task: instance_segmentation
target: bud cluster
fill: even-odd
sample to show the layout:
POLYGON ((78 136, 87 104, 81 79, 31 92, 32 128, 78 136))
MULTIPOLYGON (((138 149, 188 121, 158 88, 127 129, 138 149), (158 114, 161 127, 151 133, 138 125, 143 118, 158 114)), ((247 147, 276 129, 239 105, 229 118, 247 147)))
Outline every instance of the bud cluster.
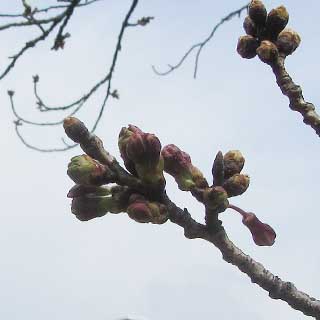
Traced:
POLYGON ((153 134, 145 133, 137 127, 129 124, 128 128, 123 127, 119 135, 118 144, 120 151, 120 153, 125 165, 129 172, 138 177, 146 184, 157 185, 164 189, 165 181, 163 174, 164 163, 161 154, 160 156, 161 144, 158 138, 153 134))
POLYGON ((244 193, 247 189, 250 181, 249 176, 241 173, 245 162, 245 159, 239 150, 231 150, 224 155, 220 152, 218 152, 215 159, 213 164, 212 171, 214 186, 221 186, 226 192, 228 197, 238 196, 244 193))
POLYGON ((268 13, 262 1, 258 0, 252 0, 248 7, 248 15, 245 19, 243 25, 246 35, 240 37, 238 41, 237 50, 240 55, 244 58, 249 59, 254 58, 257 54, 264 63, 271 64, 279 57, 279 54, 286 56, 292 54, 299 45, 301 40, 298 33, 288 28, 285 29, 289 19, 289 14, 284 6, 280 6, 272 10, 268 13))

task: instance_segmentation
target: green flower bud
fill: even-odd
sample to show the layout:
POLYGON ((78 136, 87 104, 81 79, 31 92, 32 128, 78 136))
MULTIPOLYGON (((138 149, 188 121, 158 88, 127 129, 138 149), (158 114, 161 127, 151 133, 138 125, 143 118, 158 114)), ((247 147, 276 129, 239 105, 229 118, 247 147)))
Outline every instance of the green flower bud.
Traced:
POLYGON ((97 196, 106 196, 111 194, 111 189, 106 187, 101 187, 89 185, 74 185, 69 191, 67 195, 68 198, 73 198, 85 196, 89 194, 94 194, 97 196))
POLYGON ((243 168, 245 161, 245 159, 239 150, 230 150, 225 154, 223 158, 224 166, 224 175, 225 179, 229 178, 235 174, 240 173, 243 168))
POLYGON ((298 47, 300 45, 301 39, 298 33, 293 30, 288 28, 280 32, 277 39, 276 44, 278 48, 279 52, 284 53, 287 57, 287 55, 291 55, 298 47))
POLYGON ((258 29, 256 25, 250 17, 251 16, 246 16, 243 23, 243 27, 247 35, 249 35, 253 37, 257 37, 258 33, 258 29))
POLYGON ((204 191, 203 196, 203 200, 206 207, 218 213, 225 211, 229 204, 228 199, 228 195, 226 191, 225 191, 223 187, 218 186, 216 187, 208 188, 204 191))
POLYGON ((284 6, 280 6, 276 8, 271 10, 267 16, 266 27, 271 37, 276 38, 276 37, 286 26, 289 20, 289 15, 285 7, 284 6))
POLYGON ((266 21, 267 15, 267 11, 262 1, 258 0, 252 0, 248 7, 248 12, 250 17, 255 24, 260 25, 264 25, 266 21))
POLYGON ((68 167, 67 174, 75 183, 83 185, 98 185, 103 184, 103 178, 106 171, 106 167, 98 162, 87 155, 83 155, 79 156, 72 157, 68 167))
POLYGON ((71 210, 74 215, 81 221, 87 221, 95 218, 104 216, 106 213, 111 212, 115 209, 114 206, 114 202, 111 197, 76 197, 78 198, 73 198, 72 203, 71 210))
POLYGON ((246 36, 241 36, 238 41, 237 47, 237 51, 242 58, 250 59, 255 57, 257 53, 256 52, 257 48, 259 47, 259 43, 253 36, 249 35, 244 35, 246 36))
POLYGON ((239 174, 235 174, 224 182, 223 187, 227 193, 229 198, 230 197, 237 196, 243 194, 247 189, 249 185, 250 181, 250 179, 248 175, 239 174))
POLYGON ((263 40, 257 50, 257 53, 261 61, 268 64, 272 64, 278 58, 279 54, 277 46, 272 42, 267 40, 263 40))

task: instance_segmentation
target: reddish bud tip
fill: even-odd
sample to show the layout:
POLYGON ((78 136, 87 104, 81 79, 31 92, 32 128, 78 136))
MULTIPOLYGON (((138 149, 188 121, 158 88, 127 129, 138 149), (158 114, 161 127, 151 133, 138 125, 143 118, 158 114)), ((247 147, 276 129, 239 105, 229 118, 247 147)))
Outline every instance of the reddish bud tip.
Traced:
POLYGON ((247 226, 251 233, 254 241, 256 245, 263 246, 271 246, 275 243, 276 234, 272 227, 270 225, 263 223, 257 218, 255 214, 248 212, 244 214, 243 213, 243 218, 242 220, 243 224, 247 226))

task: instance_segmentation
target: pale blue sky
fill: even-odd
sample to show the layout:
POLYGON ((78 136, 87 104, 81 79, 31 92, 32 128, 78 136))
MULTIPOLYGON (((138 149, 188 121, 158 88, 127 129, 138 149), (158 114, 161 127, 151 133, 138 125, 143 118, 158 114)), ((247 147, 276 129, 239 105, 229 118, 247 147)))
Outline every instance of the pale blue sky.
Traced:
MULTIPOLYGON (((7 78, 0 82, 0 147, 2 151, 2 206, 0 230, 0 318, 8 320, 33 319, 109 320, 129 316, 135 319, 164 320, 215 318, 268 320, 272 318, 297 320, 307 318, 281 302, 271 300, 263 290, 252 284, 247 277, 223 261, 219 252, 211 245, 200 240, 186 240, 180 227, 169 223, 159 226, 137 224, 124 214, 110 215, 85 223, 78 222, 70 212, 70 200, 65 196, 72 183, 65 173, 69 157, 83 153, 78 148, 66 153, 42 154, 26 149, 18 140, 14 132, 7 91, 14 88, 17 107, 24 116, 40 120, 32 93, 32 75, 39 73, 41 94, 52 104, 68 102, 84 93, 101 77, 109 66, 121 19, 132 1, 104 1, 78 11, 68 29, 72 36, 67 42, 65 51, 51 52, 52 39, 24 56, 7 78)), ((240 149, 246 158, 245 172, 251 176, 251 185, 246 193, 231 202, 255 213, 277 231, 276 244, 270 248, 256 247, 238 216, 227 210, 221 217, 231 239, 245 251, 283 279, 293 281, 299 289, 320 298, 318 270, 320 255, 317 247, 320 221, 317 202, 319 195, 319 139, 311 129, 302 123, 301 116, 288 108, 288 102, 277 87, 271 69, 257 60, 242 60, 235 50, 238 37, 243 34, 242 19, 235 18, 218 31, 215 38, 202 52, 197 80, 193 79, 193 56, 176 72, 166 77, 158 77, 151 71, 151 65, 165 67, 167 63, 175 63, 190 45, 206 37, 212 26, 230 11, 241 7, 246 1, 146 1, 139 1, 134 18, 150 15, 157 17, 148 27, 129 29, 125 36, 113 83, 120 93, 121 100, 111 100, 97 131, 109 151, 118 156, 117 137, 121 127, 131 123, 157 135, 163 144, 174 143, 189 153, 195 163, 209 178, 213 158, 218 150, 240 149)), ((307 5, 298 0, 284 1, 264 1, 269 9, 284 3, 290 14, 289 26, 299 32, 302 38, 301 46, 293 56, 288 58, 287 67, 296 82, 303 86, 305 99, 319 106, 319 4, 316 0, 308 1, 307 5)), ((28 38, 27 30, 0 32, 0 67, 28 38)), ((26 138, 42 147, 59 145, 63 132, 62 128, 46 130, 25 127, 26 138)), ((199 221, 203 221, 203 209, 189 194, 178 191, 169 177, 168 192, 177 203, 188 208, 199 221)), ((102 94, 98 94, 78 116, 88 124, 92 124, 102 94)), ((19 0, 2 1, 0 13, 18 11, 19 0)), ((42 1, 29 0, 30 5, 40 5, 42 1)), ((48 115, 57 119, 64 115, 48 115)))

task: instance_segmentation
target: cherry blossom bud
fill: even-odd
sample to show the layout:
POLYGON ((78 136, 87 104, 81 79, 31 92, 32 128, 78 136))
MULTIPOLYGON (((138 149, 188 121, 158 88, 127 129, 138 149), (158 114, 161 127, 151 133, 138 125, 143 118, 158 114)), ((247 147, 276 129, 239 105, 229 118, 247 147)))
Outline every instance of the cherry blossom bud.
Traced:
POLYGON ((244 214, 243 213, 243 218, 242 220, 243 224, 247 226, 251 233, 254 241, 256 245, 263 246, 271 246, 275 243, 276 234, 272 227, 270 225, 263 223, 257 218, 255 214, 248 212, 244 214))
POLYGON ((140 223, 145 223, 162 224, 166 222, 168 218, 168 211, 164 205, 156 202, 151 202, 147 200, 142 196, 134 194, 131 196, 129 201, 132 203, 127 207, 127 212, 130 218, 140 223))
POLYGON ((124 208, 120 207, 118 203, 116 203, 112 197, 76 197, 78 198, 73 198, 72 202, 71 211, 79 220, 84 221, 91 220, 91 219, 104 216, 108 212, 114 213, 118 213, 125 210, 124 208))
POLYGON ((161 144, 159 140, 155 135, 147 133, 135 133, 130 136, 127 142, 126 151, 128 158, 134 162, 135 164, 139 164, 149 166, 147 167, 152 167, 156 166, 159 160, 161 148, 161 144))
POLYGON ((190 156, 185 152, 181 150, 173 144, 169 144, 163 148, 161 154, 164 160, 164 170, 175 178, 179 188, 184 191, 189 191, 195 187, 203 188, 208 186, 206 181, 199 169, 198 169, 192 165, 190 156))
POLYGON ((277 39, 276 44, 278 48, 279 52, 284 53, 287 57, 287 55, 291 55, 297 48, 300 45, 301 39, 298 33, 293 30, 288 28, 280 32, 277 39))
POLYGON ((229 204, 228 199, 228 195, 224 188, 217 186, 218 187, 207 188, 204 192, 203 196, 203 200, 205 204, 206 207, 218 213, 225 211, 229 204))
POLYGON ((264 25, 266 21, 267 15, 267 11, 262 1, 258 0, 252 0, 248 7, 248 12, 250 17, 255 24, 260 25, 264 25))
POLYGON ((257 37, 258 33, 258 30, 256 25, 250 17, 251 16, 246 16, 243 23, 243 27, 247 35, 249 35, 253 37, 257 37))
POLYGON ((245 159, 239 150, 230 150, 225 154, 223 158, 224 164, 224 178, 228 178, 236 174, 240 173, 243 168, 245 161, 245 159))
POLYGON ((276 36, 285 28, 287 24, 289 19, 289 15, 285 7, 284 6, 280 6, 276 8, 271 10, 267 16, 266 27, 268 31, 271 35, 276 36))
POLYGON ((268 64, 271 64, 278 58, 279 54, 277 46, 272 42, 267 40, 263 40, 257 50, 257 53, 261 61, 268 64))
POLYGON ((142 133, 142 131, 137 127, 129 124, 128 128, 124 127, 121 129, 118 140, 118 144, 121 156, 124 162, 125 167, 129 170, 128 171, 135 175, 136 175, 136 171, 135 166, 133 161, 128 157, 126 147, 127 149, 127 144, 130 137, 135 133, 142 133))
POLYGON ((256 52, 257 48, 259 47, 259 43, 253 36, 249 35, 244 35, 239 38, 237 46, 237 51, 242 58, 250 59, 255 57, 257 53, 256 52))
POLYGON ((248 175, 239 174, 235 174, 228 179, 224 182, 223 187, 227 193, 229 198, 230 197, 237 196, 243 194, 247 189, 249 185, 250 180, 248 175))
POLYGON ((67 136, 75 142, 78 143, 80 142, 89 135, 89 132, 83 122, 82 122, 78 119, 74 117, 68 117, 64 119, 63 126, 67 136))
POLYGON ((67 195, 68 198, 74 198, 88 195, 89 194, 94 194, 98 196, 106 196, 111 194, 111 189, 106 187, 101 187, 89 185, 79 185, 77 184, 70 189, 67 195))
POLYGON ((98 185, 103 184, 103 178, 106 171, 106 167, 98 162, 87 155, 83 155, 79 156, 72 157, 68 167, 67 174, 75 183, 83 185, 98 185))

